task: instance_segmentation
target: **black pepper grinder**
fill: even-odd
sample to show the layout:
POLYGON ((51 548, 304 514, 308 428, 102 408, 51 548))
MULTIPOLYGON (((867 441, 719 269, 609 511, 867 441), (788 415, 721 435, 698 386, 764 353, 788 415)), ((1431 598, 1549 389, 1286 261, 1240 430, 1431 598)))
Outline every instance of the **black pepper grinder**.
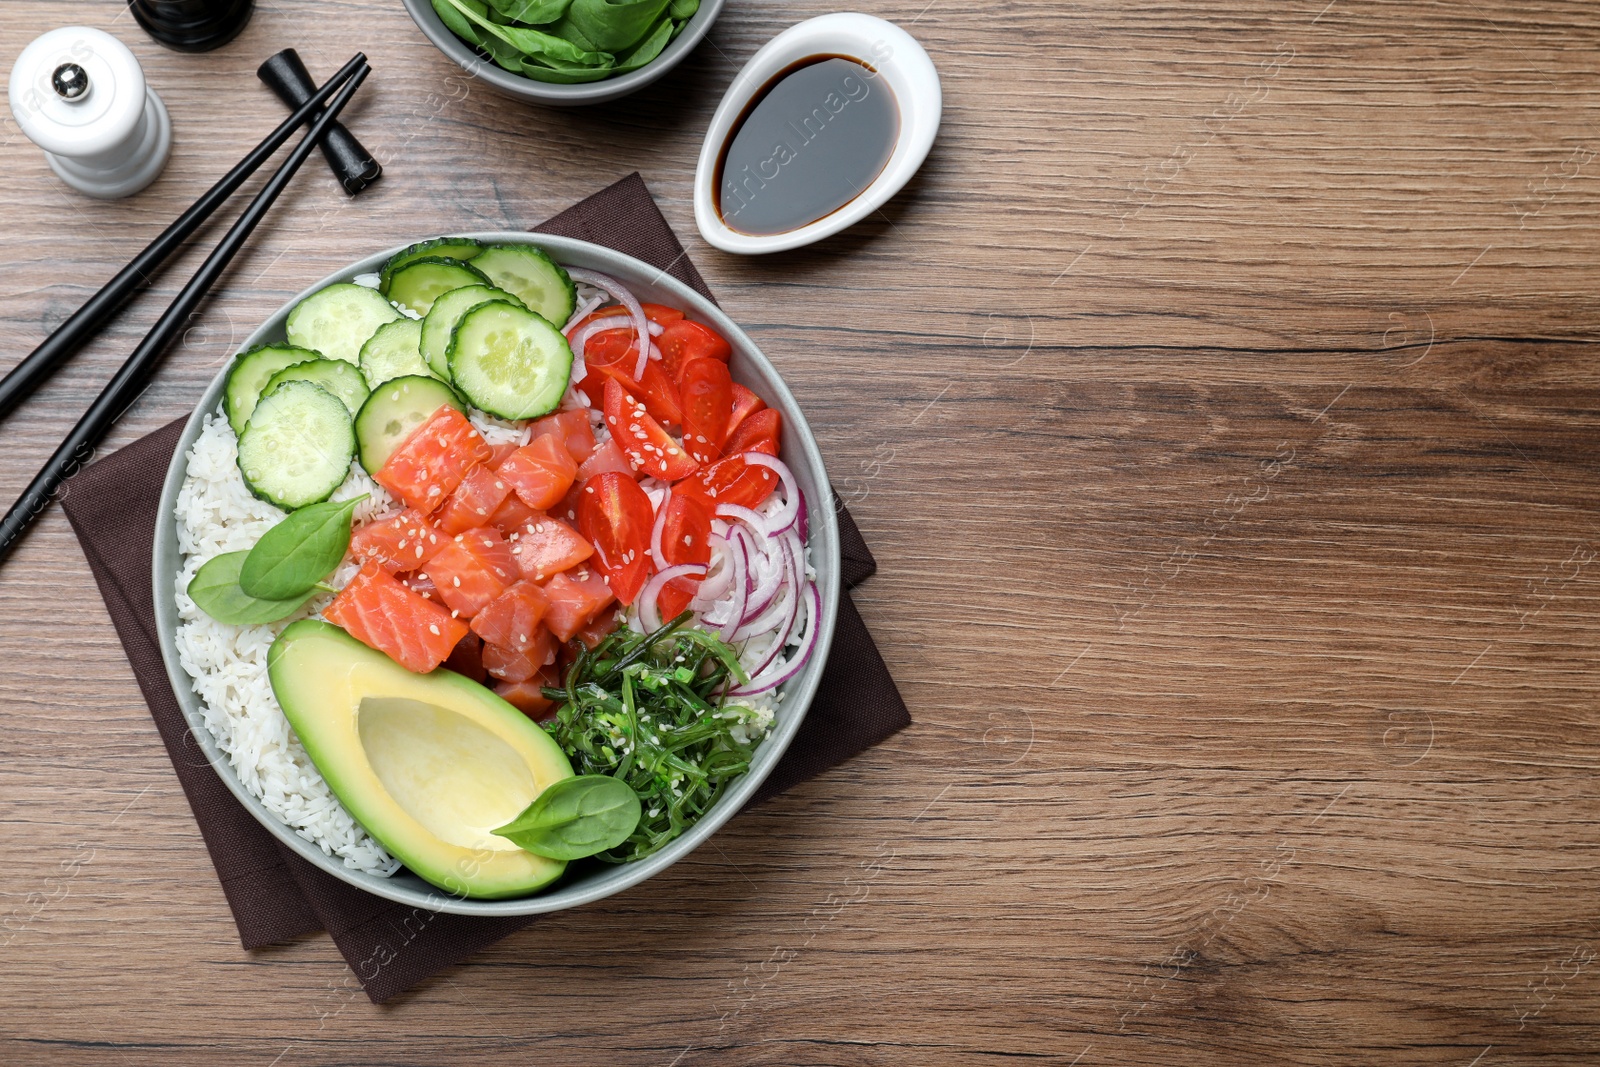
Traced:
MULTIPOLYGON (((320 147, 335 175, 346 192, 352 195, 357 194, 382 176, 382 166, 341 122, 335 121, 329 127, 320 147)), ((316 92, 317 87, 294 48, 286 48, 268 59, 258 69, 258 77, 292 110, 297 109, 316 92)), ((319 109, 307 122, 313 122, 322 113, 319 109)))
POLYGON ((175 50, 197 52, 213 50, 232 40, 247 24, 253 12, 254 0, 127 0, 130 10, 139 25, 156 41, 175 50))

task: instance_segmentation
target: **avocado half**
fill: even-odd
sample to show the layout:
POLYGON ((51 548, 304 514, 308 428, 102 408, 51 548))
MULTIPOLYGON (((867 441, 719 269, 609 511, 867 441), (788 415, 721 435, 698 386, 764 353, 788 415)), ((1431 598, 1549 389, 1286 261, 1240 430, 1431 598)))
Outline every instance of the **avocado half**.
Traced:
POLYGON ((445 669, 416 675, 332 624, 310 618, 287 626, 269 650, 268 671, 275 696, 317 768, 339 799, 366 830, 417 875, 445 891, 464 897, 494 899, 525 895, 559 878, 566 864, 529 853, 490 831, 509 822, 550 784, 573 775, 569 761, 551 737, 521 712, 483 686, 445 669))

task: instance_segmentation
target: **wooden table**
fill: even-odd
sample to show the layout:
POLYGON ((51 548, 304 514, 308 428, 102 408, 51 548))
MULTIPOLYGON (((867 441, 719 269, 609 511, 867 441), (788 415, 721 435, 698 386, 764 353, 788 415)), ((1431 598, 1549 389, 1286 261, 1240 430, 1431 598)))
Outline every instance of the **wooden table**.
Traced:
MULTIPOLYGON (((111 29, 135 49, 172 112, 178 145, 161 181, 130 201, 98 204, 66 191, 12 124, 0 156, 0 286, 9 361, 29 348, 283 114, 252 74, 262 57, 292 43, 323 76, 359 47, 376 68, 349 121, 389 167, 381 185, 347 200, 313 160, 109 444, 124 444, 185 412, 254 324, 294 292, 351 259, 428 232, 528 226, 637 167, 713 287, 788 377, 882 569, 857 595, 918 723, 885 745, 738 820, 697 855, 637 890, 539 923, 379 1010, 370 1005, 325 937, 244 953, 186 806, 67 522, 53 509, 0 572, 0 997, 4 1064, 983 1064, 1015 1057, 1062 1064, 1576 1063, 1600 1051, 1600 718, 1597 714, 1600 238, 1599 22, 1580 0, 1228 3, 870 3, 923 39, 945 79, 945 126, 922 174, 876 218, 818 247, 760 260, 724 256, 699 241, 688 202, 698 141, 723 86, 763 39, 827 5, 733 2, 695 57, 648 93, 598 109, 564 113, 512 104, 471 81, 426 42, 395 0, 264 0, 242 38, 204 57, 162 51, 112 1, 12 0, 0 6, 4 63, 44 28, 79 21, 111 29)), ((200 258, 195 251, 8 424, 0 489, 12 497, 200 258)))

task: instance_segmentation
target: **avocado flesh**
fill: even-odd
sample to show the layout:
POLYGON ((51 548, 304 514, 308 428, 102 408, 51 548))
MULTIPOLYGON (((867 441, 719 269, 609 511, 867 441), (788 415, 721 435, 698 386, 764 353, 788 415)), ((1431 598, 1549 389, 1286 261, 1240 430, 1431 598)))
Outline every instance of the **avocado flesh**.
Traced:
POLYGON ((417 675, 322 620, 302 620, 287 627, 273 644, 268 657, 269 678, 280 705, 317 768, 339 799, 366 830, 417 875, 452 894, 486 900, 526 895, 559 878, 566 864, 529 853, 490 832, 514 818, 546 787, 573 774, 566 756, 542 728, 483 686, 446 670, 417 675))

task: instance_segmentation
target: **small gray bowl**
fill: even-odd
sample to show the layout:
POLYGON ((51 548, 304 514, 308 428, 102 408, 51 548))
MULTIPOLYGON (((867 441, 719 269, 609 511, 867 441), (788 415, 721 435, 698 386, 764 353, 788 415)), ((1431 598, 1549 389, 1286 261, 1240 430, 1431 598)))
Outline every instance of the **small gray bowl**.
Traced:
POLYGON ((504 70, 449 30, 434 10, 430 0, 403 0, 411 17, 433 44, 467 71, 507 96, 555 106, 573 106, 603 103, 630 94, 656 81, 679 63, 705 36, 720 13, 724 0, 702 0, 696 12, 656 59, 635 71, 599 81, 577 84, 557 84, 538 81, 504 70))
MULTIPOLYGON (((158 637, 170 680, 195 742, 235 797, 277 838, 317 868, 379 897, 432 911, 485 916, 524 915, 556 911, 596 901, 644 881, 694 850, 739 811, 774 767, 792 741, 817 690, 832 641, 840 592, 840 547, 831 489, 816 442, 792 393, 749 337, 715 305, 664 272, 611 249, 572 239, 514 231, 465 234, 483 242, 537 244, 560 263, 605 272, 625 283, 640 299, 679 307, 719 331, 734 348, 730 366, 734 379, 759 393, 783 418, 782 454, 794 473, 809 504, 809 545, 824 608, 816 647, 801 671, 781 688, 784 695, 772 732, 758 747, 749 772, 731 786, 705 816, 686 833, 646 859, 617 866, 581 865, 549 889, 521 899, 482 901, 452 896, 406 871, 386 879, 352 870, 297 834, 247 791, 204 723, 201 706, 176 651, 177 613, 174 590, 181 563, 176 534, 175 505, 186 473, 188 452, 201 429, 204 414, 218 412, 228 368, 216 376, 186 425, 165 480, 154 541, 153 592, 158 637)), ((256 344, 283 341, 286 315, 298 301, 325 286, 377 271, 401 246, 369 256, 319 281, 285 304, 250 336, 240 350, 256 344)))

